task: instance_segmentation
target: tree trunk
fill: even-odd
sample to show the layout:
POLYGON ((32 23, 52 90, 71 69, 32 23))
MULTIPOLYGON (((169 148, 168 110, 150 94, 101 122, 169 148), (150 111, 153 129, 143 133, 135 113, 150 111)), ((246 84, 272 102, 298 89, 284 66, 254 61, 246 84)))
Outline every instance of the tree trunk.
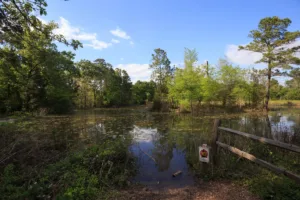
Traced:
POLYGON ((96 108, 96 90, 94 88, 93 92, 94 102, 93 103, 93 107, 96 108))
POLYGON ((192 99, 190 99, 191 112, 193 115, 193 110, 192 99))
POLYGON ((226 101, 226 97, 223 97, 222 102, 223 107, 225 107, 227 102, 226 101))
POLYGON ((270 63, 269 61, 268 70, 268 76, 267 89, 266 98, 265 105, 265 109, 268 113, 269 109, 268 104, 269 104, 270 94, 270 88, 271 84, 270 86, 271 82, 270 84, 271 78, 271 68, 270 63))

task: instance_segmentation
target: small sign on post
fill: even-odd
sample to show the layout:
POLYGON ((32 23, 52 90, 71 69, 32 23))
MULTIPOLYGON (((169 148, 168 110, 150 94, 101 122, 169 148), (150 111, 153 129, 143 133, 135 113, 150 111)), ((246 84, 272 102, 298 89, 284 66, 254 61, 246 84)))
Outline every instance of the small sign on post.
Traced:
POLYGON ((209 161, 209 146, 208 148, 207 144, 203 144, 203 145, 199 147, 199 159, 201 162, 205 162, 208 163, 209 161))

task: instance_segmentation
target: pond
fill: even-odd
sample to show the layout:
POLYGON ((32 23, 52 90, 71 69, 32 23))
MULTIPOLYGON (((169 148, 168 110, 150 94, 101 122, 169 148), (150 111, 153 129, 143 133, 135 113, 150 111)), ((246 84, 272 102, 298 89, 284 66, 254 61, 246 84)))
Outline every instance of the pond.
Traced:
MULTIPOLYGON (((227 114, 215 116, 211 115, 194 117, 187 115, 159 113, 152 113, 141 110, 133 109, 100 109, 91 111, 79 111, 71 117, 71 121, 80 131, 80 138, 84 140, 88 140, 94 143, 99 143, 104 135, 113 139, 126 137, 131 139, 131 144, 128 148, 137 159, 138 167, 138 172, 132 181, 137 182, 154 187, 181 187, 194 184, 196 175, 193 169, 200 169, 204 166, 199 162, 198 153, 198 147, 203 144, 210 144, 212 130, 214 119, 219 118, 222 122, 222 126, 238 130, 279 141, 300 145, 300 110, 295 109, 291 110, 287 109, 271 112, 267 116, 260 113, 254 114, 227 114), (173 178, 172 174, 179 170, 183 173, 173 178)), ((236 139, 229 139, 225 137, 227 142, 248 151, 252 151, 261 147, 253 146, 252 142, 240 138, 236 139)), ((271 159, 262 152, 261 154, 268 162, 271 159)), ((280 152, 281 150, 271 148, 272 151, 280 152)), ((276 161, 275 157, 272 161, 276 161)))

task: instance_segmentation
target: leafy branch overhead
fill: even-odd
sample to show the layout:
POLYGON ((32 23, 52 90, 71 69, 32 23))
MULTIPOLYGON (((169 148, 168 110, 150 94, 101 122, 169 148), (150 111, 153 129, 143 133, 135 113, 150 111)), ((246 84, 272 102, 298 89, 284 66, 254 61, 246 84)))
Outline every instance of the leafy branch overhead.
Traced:
POLYGON ((40 16, 47 15, 46 9, 47 5, 46 1, 44 0, 25 1, 21 0, 2 0, 0 7, 0 28, 1 26, 0 35, 0 43, 4 43, 9 42, 9 40, 13 38, 22 39, 25 33, 33 30, 37 31, 42 34, 46 37, 57 41, 69 46, 73 47, 74 51, 83 45, 77 40, 67 41, 63 35, 58 35, 53 33, 54 29, 58 28, 58 24, 51 22, 48 24, 43 24, 36 14, 39 14, 40 16))

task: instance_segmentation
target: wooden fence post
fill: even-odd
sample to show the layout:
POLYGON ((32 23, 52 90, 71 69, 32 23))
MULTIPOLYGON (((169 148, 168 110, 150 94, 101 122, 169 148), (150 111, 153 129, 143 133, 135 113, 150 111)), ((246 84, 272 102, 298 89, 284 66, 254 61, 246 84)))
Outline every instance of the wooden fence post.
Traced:
POLYGON ((212 139, 211 143, 212 149, 213 160, 213 164, 216 165, 217 163, 217 146, 216 142, 218 141, 219 133, 218 128, 221 124, 221 120, 217 119, 214 120, 214 125, 212 135, 212 139))

